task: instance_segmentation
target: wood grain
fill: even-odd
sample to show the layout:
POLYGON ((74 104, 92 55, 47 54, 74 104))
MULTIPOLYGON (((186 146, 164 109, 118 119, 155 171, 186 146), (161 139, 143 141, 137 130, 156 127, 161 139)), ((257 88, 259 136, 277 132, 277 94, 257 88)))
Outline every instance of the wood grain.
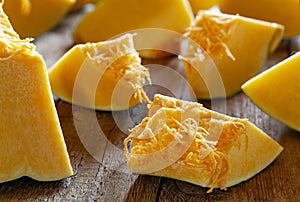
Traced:
MULTIPOLYGON (((216 111, 224 111, 231 116, 247 118, 283 146, 284 150, 274 162, 259 174, 247 181, 230 188, 226 191, 214 190, 211 194, 206 193, 207 189, 188 183, 172 179, 158 177, 137 175, 130 173, 124 160, 123 153, 123 141, 128 133, 128 129, 137 124, 147 112, 145 104, 128 110, 114 113, 89 110, 57 100, 56 106, 75 175, 67 179, 54 182, 39 182, 26 177, 0 184, 0 201, 300 201, 299 185, 300 181, 299 175, 300 171, 300 134, 284 125, 266 114, 253 104, 241 91, 234 96, 225 100, 220 100, 214 103, 198 100, 208 107, 213 106, 216 111)), ((144 65, 150 65, 152 73, 156 79, 153 86, 147 86, 146 90, 150 96, 157 92, 184 98, 189 98, 189 92, 183 80, 184 76, 182 66, 175 57, 158 61, 148 60, 143 60, 144 65), (160 76, 174 71, 178 73, 176 81, 165 80, 160 76), (157 68, 157 64, 170 68, 168 72, 163 72, 157 68), (163 89, 160 85, 165 85, 163 89)), ((72 29, 79 20, 82 13, 68 15, 57 27, 46 34, 36 39, 37 50, 42 54, 49 68, 68 49, 72 46, 72 29)), ((300 40, 297 38, 281 44, 275 53, 271 55, 264 67, 267 68, 284 59, 294 51, 300 50, 300 40)))

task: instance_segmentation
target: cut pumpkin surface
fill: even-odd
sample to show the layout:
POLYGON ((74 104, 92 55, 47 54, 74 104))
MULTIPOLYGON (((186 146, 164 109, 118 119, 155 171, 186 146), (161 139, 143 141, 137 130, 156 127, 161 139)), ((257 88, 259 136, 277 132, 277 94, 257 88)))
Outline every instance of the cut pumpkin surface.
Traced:
POLYGON ((14 28, 21 38, 32 37, 36 37, 54 27, 67 13, 71 7, 75 2, 75 0, 5 0, 3 4, 3 8, 5 12, 8 16, 10 21, 14 28))
POLYGON ((69 50, 49 71, 49 77, 53 93, 65 101, 89 108, 100 110, 124 110, 141 103, 143 100, 148 101, 143 89, 143 85, 150 79, 148 69, 141 65, 141 60, 134 47, 132 34, 127 34, 118 38, 106 41, 95 43, 89 43, 76 45, 69 50))
MULTIPOLYGON (((132 0, 105 0, 97 2, 95 9, 85 15, 79 23, 73 33, 75 43, 97 42, 107 40, 113 37, 135 30, 149 28, 164 29, 174 31, 182 34, 191 23, 193 19, 193 13, 188 0, 154 0, 150 1, 146 0, 138 0, 140 1, 132 0)), ((160 47, 160 50, 167 46, 172 46, 174 42, 170 38, 166 38, 160 33, 154 36, 156 37, 146 35, 144 36, 139 36, 141 44, 150 44, 144 49, 148 50, 139 50, 142 57, 155 58, 163 57, 170 54, 161 51, 153 50, 153 47, 160 47)))
POLYGON ((22 176, 28 176, 37 180, 44 181, 59 180, 73 175, 73 173, 56 110, 52 96, 46 68, 43 58, 35 50, 35 46, 27 40, 20 39, 18 35, 13 29, 7 17, 2 8, 2 3, 0 3, 0 45, 1 49, 0 56, 0 78, 1 76, 0 88, 0 183, 18 178, 22 176))
POLYGON ((133 173, 167 177, 185 181, 205 187, 210 187, 209 192, 214 188, 227 189, 225 188, 235 185, 252 177, 268 166, 281 152, 284 149, 275 141, 249 121, 245 119, 236 118, 224 115, 205 108, 200 103, 184 101, 178 99, 156 94, 153 101, 148 107, 149 111, 148 116, 143 119, 141 123, 132 129, 130 134, 124 141, 125 158, 128 166, 133 173))
POLYGON ((219 0, 219 6, 222 12, 227 13, 233 14, 237 14, 253 18, 267 21, 274 22, 284 25, 285 27, 284 37, 294 37, 300 34, 300 5, 299 0, 242 0, 244 1, 236 0, 219 0))
POLYGON ((208 11, 200 11, 196 17, 194 22, 187 30, 185 35, 191 39, 187 52, 184 56, 185 62, 185 69, 187 80, 190 84, 197 98, 202 99, 210 99, 231 96, 240 91, 242 84, 260 72, 269 54, 273 52, 279 44, 282 38, 284 29, 282 25, 248 18, 237 15, 230 15, 208 11), (220 90, 212 88, 209 84, 216 80, 217 76, 221 77, 225 90, 225 94, 220 90), (202 52, 204 57, 199 56, 202 52), (194 46, 195 42, 198 46, 194 46))
POLYGON ((242 87, 242 89, 249 98, 260 108, 271 116, 282 122, 291 128, 300 131, 300 112, 299 108, 300 104, 300 51, 270 68, 253 78, 246 82, 242 87))

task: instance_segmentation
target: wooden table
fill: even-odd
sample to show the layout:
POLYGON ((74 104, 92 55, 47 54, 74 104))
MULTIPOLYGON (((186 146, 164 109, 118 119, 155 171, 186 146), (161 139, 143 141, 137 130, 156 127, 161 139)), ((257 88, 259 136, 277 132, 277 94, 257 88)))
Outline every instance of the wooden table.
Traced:
MULTIPOLYGON (((68 150, 75 175, 67 179, 54 182, 39 182, 26 177, 9 182, 0 184, 0 201, 17 201, 21 200, 32 201, 82 200, 111 201, 290 201, 295 202, 300 200, 300 177, 300 134, 267 115, 254 105, 241 91, 234 96, 225 100, 226 114, 233 116, 247 118, 282 145, 285 149, 275 161, 259 174, 247 181, 230 188, 226 191, 216 189, 210 194, 206 193, 207 189, 181 181, 161 177, 145 176, 131 174, 126 166, 123 156, 122 149, 123 140, 128 132, 122 129, 122 116, 129 114, 132 122, 127 124, 136 124, 142 117, 145 112, 145 105, 126 111, 114 113, 88 110, 75 106, 72 110, 72 105, 56 99, 56 105, 68 150), (81 140, 82 135, 95 135, 99 126, 107 138, 94 140, 98 145, 97 155, 91 155, 86 146, 81 140), (93 125, 88 120, 96 116, 98 126, 93 125), (79 114, 74 122, 73 115, 79 114)), ((49 32, 37 38, 34 42, 37 46, 37 50, 43 55, 49 68, 69 47, 73 46, 72 31, 83 13, 69 14, 59 25, 49 32)), ((283 41, 275 53, 271 55, 265 66, 268 67, 284 59, 292 52, 300 49, 300 40, 296 38, 289 42, 283 41)), ((147 63, 160 63, 182 73, 182 66, 177 65, 176 58, 169 58, 159 61, 143 61, 147 63)), ((151 88, 152 92, 168 93, 165 89, 151 88)), ((174 87, 179 91, 186 92, 186 89, 174 87)), ((204 102, 207 107, 211 103, 204 102)), ((158 74, 153 72, 154 76, 158 74)))

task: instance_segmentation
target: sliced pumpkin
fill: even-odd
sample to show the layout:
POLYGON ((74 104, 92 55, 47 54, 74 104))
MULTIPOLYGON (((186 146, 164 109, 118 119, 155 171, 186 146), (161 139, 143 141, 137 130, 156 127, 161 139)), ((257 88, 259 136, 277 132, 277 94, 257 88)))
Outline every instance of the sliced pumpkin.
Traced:
POLYGON ((242 0, 244 1, 236 0, 220 0, 219 5, 222 12, 227 13, 234 14, 238 14, 249 17, 267 21, 271 22, 275 22, 284 25, 285 27, 284 37, 292 37, 300 35, 300 5, 299 0, 284 0, 286 1, 278 0, 242 0))
POLYGON ((20 39, 18 35, 13 29, 7 17, 2 8, 2 3, 0 3, 0 45, 1 49, 0 56, 0 75, 1 79, 0 86, 0 168, 0 183, 18 178, 22 176, 28 176, 34 179, 42 181, 49 181, 62 179, 73 175, 73 173, 56 110, 52 96, 46 68, 43 58, 35 50, 35 46, 27 40, 20 39))
POLYGON ((233 95, 241 90, 241 85, 255 75, 260 72, 269 54, 275 50, 282 38, 284 29, 282 25, 257 20, 236 15, 230 15, 208 11, 200 11, 197 16, 192 26, 188 28, 185 34, 190 40, 188 51, 184 56, 186 77, 197 97, 201 99, 207 99, 218 98, 226 96, 228 97, 233 95), (222 94, 222 91, 210 87, 208 82, 215 81, 218 75, 224 84, 225 93, 222 94))
MULTIPOLYGON (((190 6, 187 0, 151 0, 153 1, 143 0, 138 1, 134 0, 104 0, 97 3, 94 10, 86 14, 78 25, 74 32, 74 40, 76 43, 97 42, 107 40, 118 35, 134 30, 146 28, 155 28, 171 30, 176 32, 183 33, 185 30, 191 23, 193 19, 193 14, 190 6)), ((153 49, 161 44, 161 49, 163 49, 166 44, 175 42, 167 38, 166 38, 160 33, 153 36, 145 35, 143 36, 139 36, 141 44, 151 44, 145 48, 150 50, 137 50, 141 52, 141 57, 158 58, 168 55, 165 52, 154 50, 153 49)))
POLYGON ((127 34, 118 38, 102 42, 94 43, 89 43, 76 45, 63 55, 57 63, 53 65, 49 71, 49 77, 53 93, 65 101, 89 108, 101 110, 124 110, 141 103, 143 100, 148 101, 143 90, 143 86, 148 78, 150 80, 148 69, 141 65, 141 61, 134 47, 132 34, 127 34))
POLYGON ((286 59, 270 68, 243 84, 242 89, 251 100, 260 108, 271 116, 277 119, 285 124, 291 128, 300 131, 300 112, 299 108, 300 104, 300 97, 299 93, 300 87, 300 51, 286 59))
POLYGON ((11 23, 16 31, 22 38, 31 37, 36 37, 52 28, 62 19, 72 6, 75 2, 75 0, 54 0, 56 1, 50 0, 5 0, 3 6, 4 11, 5 11, 9 18, 11 23))
POLYGON ((149 111, 148 116, 143 119, 141 123, 132 129, 130 134, 124 141, 125 158, 128 166, 133 173, 167 177, 185 181, 205 187, 210 187, 209 192, 216 188, 227 189, 225 188, 235 185, 252 177, 268 166, 281 152, 283 148, 266 134, 249 121, 245 119, 230 117, 205 108, 200 103, 184 101, 178 99, 156 94, 153 101, 148 107, 149 111))

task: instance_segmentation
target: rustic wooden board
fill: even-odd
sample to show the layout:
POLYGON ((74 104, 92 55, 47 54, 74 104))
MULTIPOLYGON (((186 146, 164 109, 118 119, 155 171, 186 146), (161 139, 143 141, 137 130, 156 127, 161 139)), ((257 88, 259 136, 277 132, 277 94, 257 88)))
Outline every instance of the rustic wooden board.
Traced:
MULTIPOLYGON (((214 109, 219 110, 226 106, 226 114, 237 117, 247 118, 255 124, 283 146, 284 150, 274 162, 259 174, 247 181, 230 188, 226 191, 215 190, 209 194, 205 193, 208 189, 177 180, 150 176, 141 176, 130 173, 123 158, 123 140, 129 132, 125 129, 138 123, 146 112, 144 104, 127 111, 113 113, 90 110, 75 106, 57 99, 56 105, 75 175, 67 179, 54 182, 39 182, 26 177, 0 184, 0 201, 52 201, 65 200, 126 201, 300 201, 299 185, 300 181, 299 175, 300 171, 300 133, 290 129, 278 121, 270 117, 254 105, 245 94, 241 92, 231 98, 213 103, 214 109), (88 142, 82 141, 82 138, 94 140, 88 142), (99 137, 99 127, 103 133, 99 137)), ((38 38, 34 42, 37 46, 37 50, 43 55, 49 68, 72 44, 72 30, 82 15, 77 13, 68 16, 54 29, 38 38)), ((150 96, 157 92, 167 94, 178 93, 179 97, 186 98, 188 91, 180 79, 178 80, 163 80, 163 84, 170 89, 153 86, 146 89, 150 96)), ((298 38, 291 41, 283 41, 277 51, 271 56, 266 64, 266 68, 282 60, 295 51, 300 50, 300 41, 298 38)), ((182 66, 175 57, 158 61, 152 60, 143 60, 144 64, 162 64, 183 75, 182 66)), ((151 70, 157 84, 163 71, 155 67, 151 70)), ((205 106, 210 107, 212 103, 203 101, 205 106)))

